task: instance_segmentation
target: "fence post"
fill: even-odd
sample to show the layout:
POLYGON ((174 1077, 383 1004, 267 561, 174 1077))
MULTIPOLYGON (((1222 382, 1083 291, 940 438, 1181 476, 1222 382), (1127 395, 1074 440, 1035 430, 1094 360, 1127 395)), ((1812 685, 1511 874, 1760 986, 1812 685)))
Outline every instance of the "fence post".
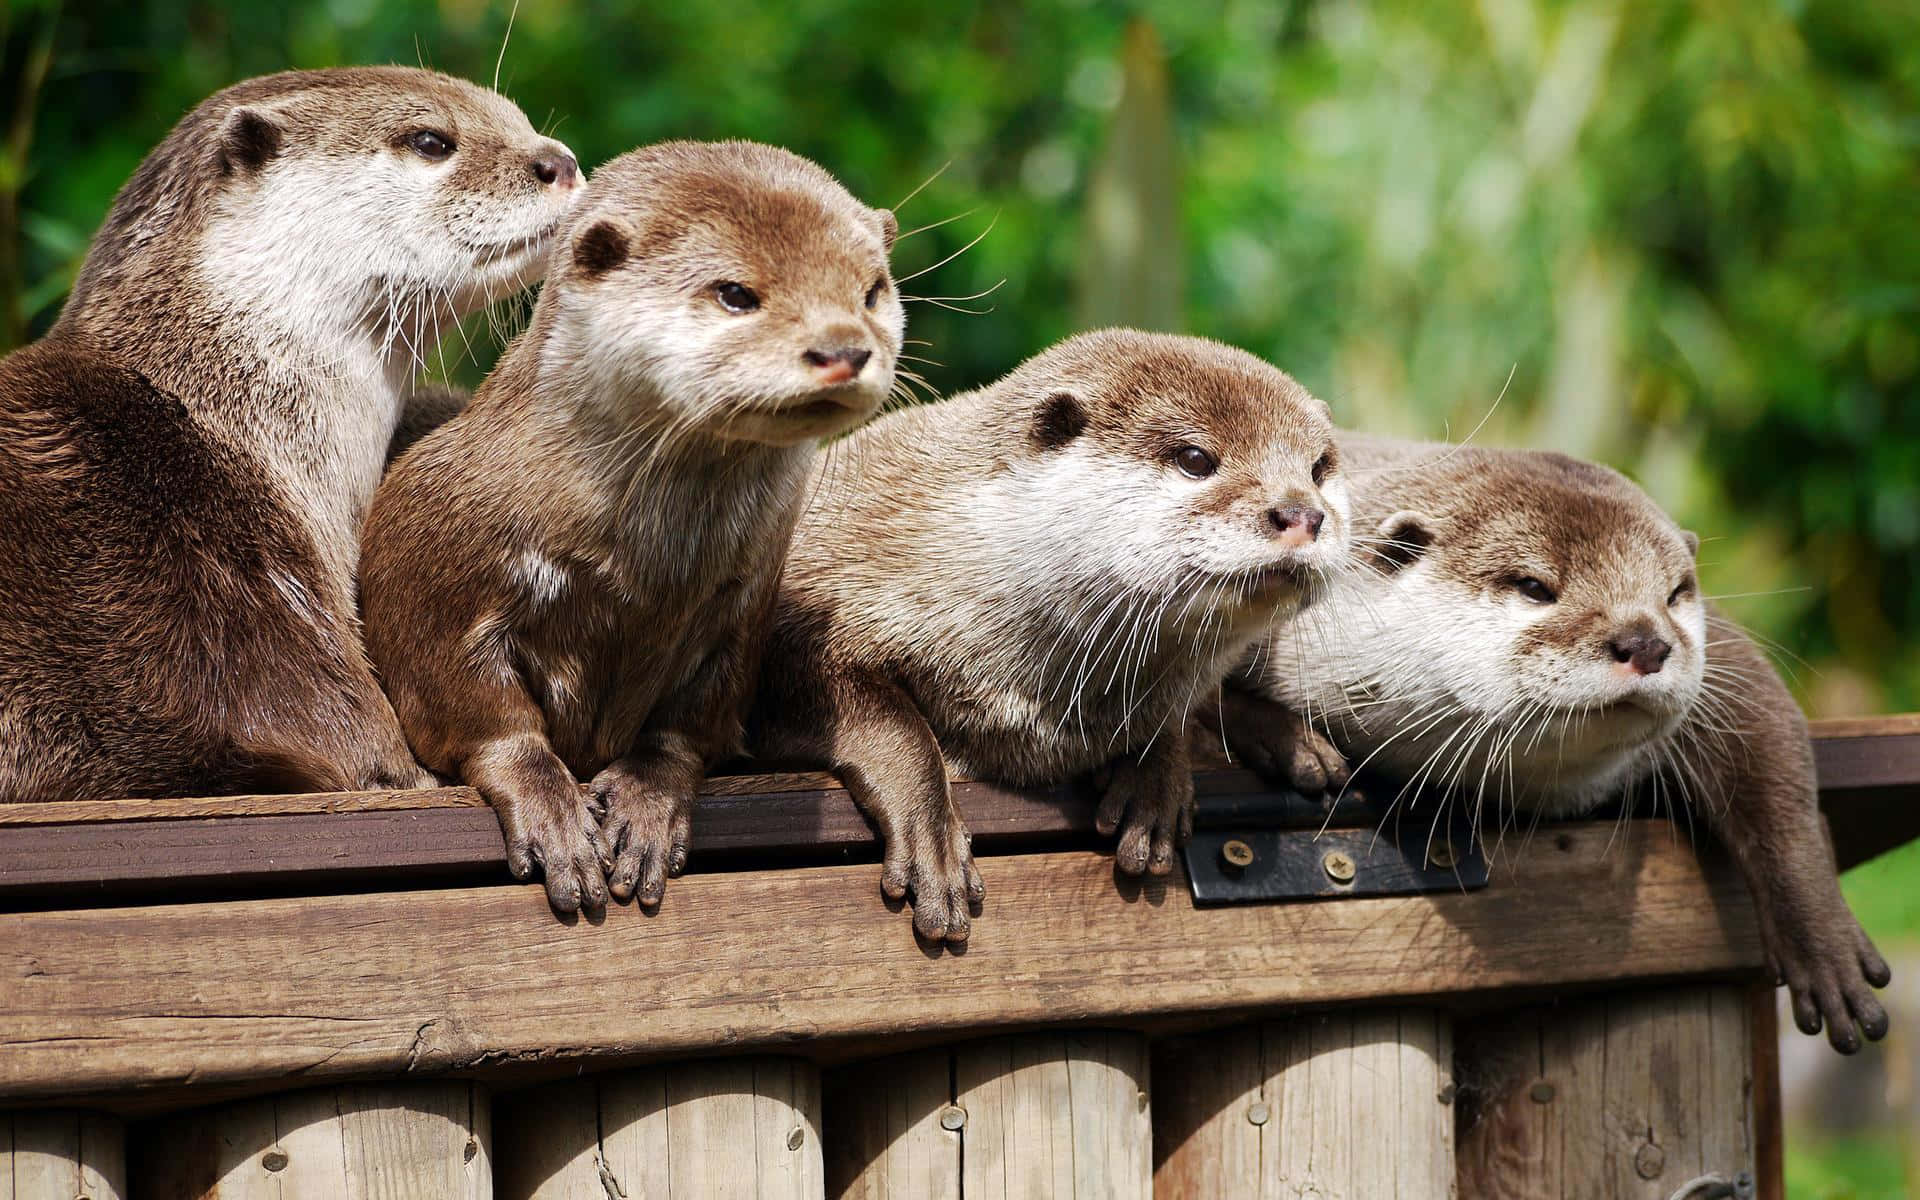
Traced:
POLYGON ((125 1129, 119 1119, 100 1113, 65 1110, 0 1113, 0 1200, 124 1200, 126 1194, 125 1129))
POLYGON ((1129 1032, 1075 1031, 989 1039, 842 1067, 828 1074, 824 1110, 832 1135, 827 1156, 829 1195, 845 1200, 1006 1200, 1038 1195, 1063 1200, 1147 1200, 1152 1194, 1147 1040, 1129 1032))
POLYGON ((1321 1200, 1435 1200, 1454 1196, 1452 1051, 1450 1019, 1431 1010, 1379 1008, 1315 1014, 1199 1036, 1167 1039, 1156 1047, 1154 1070, 1155 1195, 1162 1200, 1216 1197, 1305 1197, 1321 1200))
POLYGON ((820 1200, 823 1194, 819 1071, 809 1063, 786 1057, 706 1060, 617 1072, 531 1088, 501 1096, 497 1106, 497 1182, 501 1200, 607 1200, 611 1197, 652 1200, 820 1200))

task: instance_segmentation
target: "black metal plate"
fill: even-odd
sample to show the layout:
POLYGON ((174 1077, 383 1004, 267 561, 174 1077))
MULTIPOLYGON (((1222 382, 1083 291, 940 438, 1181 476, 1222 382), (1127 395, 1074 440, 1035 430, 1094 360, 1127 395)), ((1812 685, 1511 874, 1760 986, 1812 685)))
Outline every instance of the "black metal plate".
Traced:
POLYGON ((1206 905, 1474 890, 1488 886, 1488 870, 1480 845, 1467 828, 1435 829, 1426 821, 1376 823, 1364 828, 1300 828, 1301 818, 1316 812, 1332 816, 1324 802, 1279 792, 1263 797, 1235 797, 1232 805, 1201 803, 1195 834, 1183 853, 1194 902, 1206 905))

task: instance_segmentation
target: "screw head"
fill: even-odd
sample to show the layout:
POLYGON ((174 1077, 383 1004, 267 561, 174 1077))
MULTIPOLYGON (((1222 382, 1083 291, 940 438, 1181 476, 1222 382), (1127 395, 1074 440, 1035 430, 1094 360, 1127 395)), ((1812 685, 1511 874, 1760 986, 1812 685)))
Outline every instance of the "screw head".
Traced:
POLYGON ((805 1142, 805 1132, 803 1127, 797 1125, 790 1132, 786 1140, 786 1144, 789 1151, 798 1151, 805 1142))
POLYGON ((1345 884, 1353 882, 1357 872, 1357 865, 1352 857, 1343 851, 1328 851, 1322 858, 1323 868, 1327 876, 1336 883, 1345 884))
POLYGON ((1662 1174, 1665 1164, 1664 1150, 1656 1144, 1649 1142, 1639 1147, 1635 1154, 1634 1163, 1636 1173, 1643 1179, 1652 1180, 1662 1174))
POLYGON ((1444 870, 1453 868, 1458 860, 1455 848, 1450 840, 1442 840, 1430 846, 1428 853, 1428 861, 1433 867, 1444 870))
POLYGON ((1541 1081, 1533 1084, 1529 1091, 1530 1098, 1533 1102, 1541 1104, 1551 1103, 1556 1095, 1556 1088, 1551 1082, 1541 1081))
POLYGON ((1247 1111, 1247 1118, 1250 1123, 1256 1126, 1263 1126, 1270 1118, 1270 1108, 1264 1101, 1255 1101, 1247 1111))
POLYGON ((271 1173, 278 1172, 286 1168, 289 1163, 289 1157, 283 1150, 273 1149, 264 1153, 261 1160, 261 1164, 265 1170, 271 1173))
POLYGON ((1242 840, 1230 839, 1222 845, 1220 854, 1224 864, 1231 869, 1243 869, 1252 864, 1256 858, 1252 847, 1242 840))
POLYGON ((956 1105, 949 1105, 942 1110, 939 1120, 942 1128, 951 1132, 957 1132, 965 1126, 966 1120, 966 1114, 964 1109, 956 1105))

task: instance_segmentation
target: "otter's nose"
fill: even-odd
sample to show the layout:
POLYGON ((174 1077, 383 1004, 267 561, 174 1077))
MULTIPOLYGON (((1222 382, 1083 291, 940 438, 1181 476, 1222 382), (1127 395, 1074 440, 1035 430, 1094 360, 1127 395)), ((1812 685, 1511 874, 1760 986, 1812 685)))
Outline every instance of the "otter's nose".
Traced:
POLYGON ((1672 645, 1657 636, 1643 632, 1634 632, 1624 636, 1617 636, 1609 640, 1608 647, 1615 662, 1630 665, 1634 672, 1645 675, 1658 673, 1671 654, 1672 645))
POLYGON ((564 188, 571 188, 576 184, 579 174, 577 161, 569 154, 559 153, 540 157, 531 164, 532 172, 542 184, 564 188))
POLYGON ((1266 518, 1276 537, 1284 545, 1291 547, 1304 546, 1316 540, 1325 518, 1323 510, 1302 505, 1290 505, 1268 509, 1266 518))
POLYGON ((864 348, 843 347, 830 350, 809 349, 802 354, 803 360, 818 370, 823 381, 830 384, 846 382, 858 376, 871 357, 871 350, 864 348))

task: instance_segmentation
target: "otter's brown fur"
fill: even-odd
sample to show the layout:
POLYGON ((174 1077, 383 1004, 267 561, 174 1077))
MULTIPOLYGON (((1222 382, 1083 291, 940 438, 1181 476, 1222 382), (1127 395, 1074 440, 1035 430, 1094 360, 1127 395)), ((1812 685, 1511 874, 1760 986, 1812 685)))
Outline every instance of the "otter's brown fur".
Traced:
POLYGON ((887 849, 881 886, 891 899, 912 894, 915 929, 927 938, 964 942, 983 888, 960 816, 952 809, 944 759, 966 773, 1022 785, 1053 785, 1098 768, 1108 774, 1098 822, 1108 834, 1120 829, 1116 863, 1129 873, 1170 871, 1174 846, 1190 833, 1192 788, 1182 730, 1186 708, 1212 689, 1257 633, 1300 598, 1315 575, 1345 559, 1344 495, 1326 407, 1282 373, 1250 355, 1207 340, 1113 330, 1078 336, 1044 352, 989 388, 886 417, 848 439, 853 481, 823 478, 795 536, 749 740, 761 754, 830 767, 879 826, 887 849), (1177 463, 1188 450, 1204 453, 1205 475, 1190 478, 1177 463))
POLYGON ((395 428, 416 346, 440 322, 526 281, 525 249, 554 226, 566 203, 533 169, 565 156, 501 96, 423 70, 378 68, 280 74, 236 85, 201 104, 150 154, 117 198, 55 327, 0 366, 0 801, 418 785, 431 780, 412 759, 364 658, 352 606, 357 527, 395 428), (416 163, 404 141, 425 127, 459 139, 449 162, 416 163))
POLYGON ((1871 990, 1889 980, 1886 965, 1845 905, 1820 813, 1806 721, 1776 672, 1746 634, 1700 598, 1694 571, 1695 540, 1618 472, 1555 454, 1407 443, 1347 434, 1341 438, 1352 470, 1355 518, 1376 569, 1347 576, 1323 604, 1277 633, 1247 682, 1291 710, 1275 713, 1251 697, 1230 692, 1222 715, 1230 745, 1251 764, 1309 790, 1344 778, 1343 754, 1370 761, 1374 770, 1491 798, 1497 819, 1574 816, 1635 791, 1699 815, 1729 848, 1755 900, 1770 960, 1792 994, 1797 1023, 1848 1052, 1886 1032, 1886 1015, 1871 990), (1303 712, 1327 729, 1333 744, 1304 724, 1303 712))
POLYGON ((402 457, 380 489, 367 524, 363 593, 369 643, 413 747, 427 765, 474 783, 499 812, 516 874, 542 867, 553 906, 564 911, 634 894, 651 906, 687 860, 691 798, 708 763, 734 749, 777 577, 817 441, 869 416, 889 392, 902 331, 902 310, 886 269, 893 217, 859 204, 820 167, 781 150, 747 143, 670 143, 630 153, 598 169, 531 320, 466 410, 402 457), (582 800, 574 778, 591 779, 597 815, 582 800))

